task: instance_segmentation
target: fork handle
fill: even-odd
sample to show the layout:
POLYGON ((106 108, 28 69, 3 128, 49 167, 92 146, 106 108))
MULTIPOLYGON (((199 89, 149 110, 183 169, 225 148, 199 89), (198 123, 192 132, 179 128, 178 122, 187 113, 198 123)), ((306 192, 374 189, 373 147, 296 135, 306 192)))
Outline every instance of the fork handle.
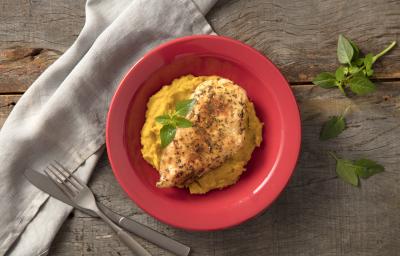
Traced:
POLYGON ((153 256, 141 245, 128 233, 120 227, 117 225, 105 215, 102 211, 98 210, 97 212, 98 216, 111 226, 111 227, 117 234, 119 238, 123 241, 125 245, 129 247, 131 251, 135 253, 138 256, 153 256))

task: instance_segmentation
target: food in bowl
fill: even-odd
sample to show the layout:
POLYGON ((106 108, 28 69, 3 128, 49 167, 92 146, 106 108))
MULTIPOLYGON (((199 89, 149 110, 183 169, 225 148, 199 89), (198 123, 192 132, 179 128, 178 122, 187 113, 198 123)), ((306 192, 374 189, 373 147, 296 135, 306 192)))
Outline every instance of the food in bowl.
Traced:
POLYGON ((256 115, 254 106, 248 98, 244 89, 230 80, 217 76, 199 76, 187 75, 174 80, 170 85, 164 86, 150 98, 147 104, 146 119, 141 132, 142 154, 145 160, 158 170, 160 178, 156 185, 161 188, 173 187, 186 188, 193 194, 203 194, 215 189, 220 189, 235 184, 246 169, 245 167, 256 147, 260 146, 262 139, 262 124, 256 115), (170 137, 167 146, 160 133, 164 132, 170 137))
MULTIPOLYGON (((177 39, 159 46, 148 53, 132 67, 119 86, 112 100, 107 118, 106 134, 107 150, 111 166, 117 180, 129 197, 144 211, 160 221, 172 226, 188 230, 207 231, 225 229, 239 224, 255 216, 272 204, 287 184, 294 170, 300 149, 301 135, 301 125, 299 111, 295 98, 286 80, 275 66, 264 56, 245 44, 222 36, 197 35, 177 39), (155 185, 159 179, 159 173, 142 157, 141 132, 146 119, 147 104, 150 98, 164 85, 171 84, 174 79, 187 74, 201 75, 208 74, 216 74, 230 79, 245 89, 249 99, 255 104, 257 117, 267 126, 262 131, 262 144, 254 150, 244 172, 236 184, 221 190, 209 192, 201 196, 194 196, 186 189, 159 189, 155 185)), ((188 93, 182 100, 188 100, 192 94, 188 93)), ((165 114, 163 110, 154 116, 165 114)), ((159 133, 155 140, 160 143, 159 133)), ((173 102, 169 108, 174 109, 173 102)))

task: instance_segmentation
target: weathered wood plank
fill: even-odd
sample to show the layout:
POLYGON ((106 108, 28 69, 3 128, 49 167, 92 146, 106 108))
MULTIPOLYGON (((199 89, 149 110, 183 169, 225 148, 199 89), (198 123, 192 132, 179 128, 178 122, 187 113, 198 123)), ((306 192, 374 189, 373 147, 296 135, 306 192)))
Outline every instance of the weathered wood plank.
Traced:
MULTIPOLYGON (((382 49, 393 40, 400 41, 400 23, 398 22, 400 13, 400 1, 383 0, 378 3, 372 0, 338 1, 322 1, 310 0, 303 1, 247 0, 220 0, 207 16, 217 33, 240 40, 256 48, 266 55, 279 67, 290 82, 301 82, 310 81, 319 71, 333 70, 337 65, 335 52, 337 36, 340 32, 350 37, 361 46, 363 50, 376 52, 382 49)), ((17 45, 53 49, 64 51, 69 47, 76 38, 84 23, 84 0, 76 1, 55 0, 35 1, 18 0, 16 1, 3 1, 0 5, 0 48, 6 48, 17 45)), ((377 63, 376 76, 380 78, 400 78, 400 50, 395 50, 377 63)))
MULTIPOLYGON (((211 11, 207 16, 213 27, 217 33, 240 40, 254 47, 263 53, 277 65, 290 82, 298 82, 311 81, 316 74, 322 71, 334 71, 338 64, 336 59, 336 46, 338 34, 343 33, 358 43, 363 50, 367 52, 371 51, 377 53, 386 47, 390 42, 395 40, 400 41, 400 1, 387 0, 378 2, 373 0, 333 1, 318 1, 314 0, 294 1, 257 0, 239 1, 221 0, 211 11)), ((400 50, 397 48, 377 63, 376 76, 380 78, 400 78, 400 50)))
POLYGON ((1 128, 12 109, 13 108, 20 97, 20 95, 0 95, 0 128, 1 128))
POLYGON ((27 89, 42 72, 60 56, 61 52, 38 48, 29 48, 15 47, 17 48, 0 49, 0 93, 24 93, 27 89))
MULTIPOLYGON (((99 200, 117 211, 143 223, 193 247, 193 255, 361 255, 365 256, 386 255, 395 255, 400 249, 400 220, 398 216, 400 212, 400 172, 398 168, 400 153, 400 143, 398 136, 400 129, 400 82, 380 83, 378 92, 365 97, 346 98, 336 90, 325 90, 309 85, 295 86, 293 89, 300 104, 303 123, 303 138, 302 151, 297 169, 288 186, 275 203, 265 212, 251 221, 229 230, 202 233, 182 231, 160 223, 147 215, 130 201, 118 185, 104 155, 89 185, 98 196, 99 200), (336 151, 340 155, 351 158, 366 157, 374 159, 386 166, 386 172, 366 180, 362 180, 361 188, 355 188, 337 179, 334 168, 334 161, 325 152, 329 150, 336 151), (348 129, 336 139, 324 142, 319 141, 318 136, 321 125, 328 117, 339 113, 351 103, 352 107, 348 115, 348 129)), ((75 216, 69 219, 61 230, 54 243, 51 255, 131 255, 104 223, 76 211, 75 216)), ((155 255, 170 255, 144 241, 147 248, 155 255)))
POLYGON ((11 1, 0 1, 0 48, 7 48, 17 46, 21 46, 54 49, 64 51, 71 45, 78 35, 82 28, 85 20, 85 14, 84 10, 85 0, 74 1, 54 0, 43 0, 39 1, 27 0, 15 0, 11 1))

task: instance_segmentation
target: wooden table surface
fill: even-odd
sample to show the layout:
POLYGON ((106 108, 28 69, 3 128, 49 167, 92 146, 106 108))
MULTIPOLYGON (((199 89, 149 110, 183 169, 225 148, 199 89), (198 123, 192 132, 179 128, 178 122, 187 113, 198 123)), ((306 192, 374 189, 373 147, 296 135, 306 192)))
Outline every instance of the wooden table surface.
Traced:
MULTIPOLYGON (((284 0, 227 0, 218 2, 207 17, 217 33, 240 40, 256 48, 270 58, 280 69, 290 82, 301 109, 303 134, 302 151, 297 168, 289 184, 276 202, 261 215, 235 228, 216 232, 189 232, 173 228, 157 221, 147 215, 126 197, 114 177, 105 155, 102 159, 90 182, 90 186, 97 195, 99 200, 117 211, 166 234, 192 247, 194 255, 380 255, 400 255, 400 141, 400 48, 396 48, 378 62, 374 79, 378 85, 377 92, 364 97, 346 98, 336 90, 323 90, 309 83, 318 72, 334 69, 338 64, 336 60, 336 46, 338 34, 342 33, 353 39, 366 52, 377 52, 394 40, 400 41, 400 0, 377 0, 331 1, 309 0, 298 1, 284 0), (386 171, 367 180, 363 180, 360 188, 351 187, 337 178, 334 161, 323 152, 328 150, 337 151, 348 158, 369 157, 385 165, 386 171), (348 129, 338 138, 323 143, 318 140, 319 129, 328 116, 340 113, 349 104, 354 105, 348 117, 348 129)), ((84 1, 46 0, 1 0, 0 8, 0 126, 19 98, 40 73, 66 50, 77 37, 84 23, 84 1)), ((75 211, 62 227, 51 248, 50 255, 130 255, 129 251, 116 237, 107 225, 99 220, 75 211)), ((155 255, 171 255, 153 245, 140 240, 155 255)))

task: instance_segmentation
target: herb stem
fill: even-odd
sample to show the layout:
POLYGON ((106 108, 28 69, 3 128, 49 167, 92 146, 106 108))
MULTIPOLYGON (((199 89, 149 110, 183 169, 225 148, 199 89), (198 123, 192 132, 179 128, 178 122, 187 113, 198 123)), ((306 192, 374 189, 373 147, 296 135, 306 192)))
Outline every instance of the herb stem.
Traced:
POLYGON ((379 58, 385 54, 389 51, 396 45, 396 41, 393 41, 388 47, 373 57, 373 59, 372 63, 373 63, 379 58))
POLYGON ((346 96, 346 92, 344 90, 343 85, 341 82, 338 86, 340 91, 346 96))
POLYGON ((342 117, 346 116, 348 111, 350 110, 351 106, 352 105, 350 105, 346 107, 341 116, 342 117))
POLYGON ((366 67, 365 68, 365 64, 363 64, 363 65, 359 67, 359 69, 357 73, 351 74, 348 76, 347 76, 345 81, 348 82, 348 80, 349 80, 356 74, 363 71, 366 67))
MULTIPOLYGON (((350 74, 350 75, 346 77, 346 81, 347 81, 353 77, 353 74, 350 74)), ((365 67, 363 66, 359 69, 361 70, 365 67)))
POLYGON ((339 160, 338 157, 331 151, 326 152, 331 156, 337 161, 339 160))

